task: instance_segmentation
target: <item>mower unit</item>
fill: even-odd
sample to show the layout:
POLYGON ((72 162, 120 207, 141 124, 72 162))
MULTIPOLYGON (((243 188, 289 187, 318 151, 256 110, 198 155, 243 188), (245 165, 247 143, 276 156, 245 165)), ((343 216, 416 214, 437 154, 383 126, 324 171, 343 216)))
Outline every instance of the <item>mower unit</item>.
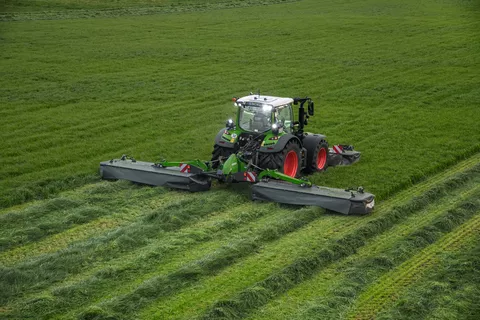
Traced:
POLYGON ((226 128, 222 129, 216 136, 211 161, 194 160, 181 162, 171 162, 164 160, 157 163, 137 161, 124 155, 119 159, 100 162, 100 176, 105 179, 122 179, 144 184, 188 190, 193 192, 210 190, 212 179, 229 183, 243 182, 252 183, 252 199, 299 205, 311 205, 346 214, 365 214, 371 212, 374 206, 374 195, 364 192, 363 188, 353 189, 336 189, 312 185, 308 179, 299 177, 301 173, 309 173, 325 170, 328 166, 349 165, 358 161, 361 154, 349 145, 335 145, 330 149, 324 135, 304 132, 304 127, 308 122, 308 118, 314 114, 314 105, 310 98, 282 98, 269 96, 252 95, 234 100, 238 111, 236 121, 228 120, 226 128), (299 120, 295 122, 291 105, 299 104, 299 120), (304 109, 304 103, 308 103, 308 115, 304 109))

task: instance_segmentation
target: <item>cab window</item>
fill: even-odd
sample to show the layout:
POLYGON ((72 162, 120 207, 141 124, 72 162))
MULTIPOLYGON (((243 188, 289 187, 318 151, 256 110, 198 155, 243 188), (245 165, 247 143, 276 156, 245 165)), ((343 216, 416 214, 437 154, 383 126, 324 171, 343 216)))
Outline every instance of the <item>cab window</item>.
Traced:
POLYGON ((284 126, 284 131, 290 133, 292 132, 293 118, 293 116, 291 104, 289 104, 277 108, 276 116, 276 120, 282 122, 284 126))

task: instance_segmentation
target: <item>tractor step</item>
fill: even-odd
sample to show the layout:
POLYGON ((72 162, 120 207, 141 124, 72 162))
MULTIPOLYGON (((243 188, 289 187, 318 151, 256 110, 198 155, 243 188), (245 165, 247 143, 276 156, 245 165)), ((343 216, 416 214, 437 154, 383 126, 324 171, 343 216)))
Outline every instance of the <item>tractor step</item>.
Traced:
POLYGON ((318 206, 333 211, 339 212, 345 214, 366 214, 372 212, 374 205, 374 195, 366 192, 339 189, 315 186, 309 187, 303 186, 277 181, 269 180, 268 182, 262 181, 252 186, 252 199, 270 201, 287 204, 300 205, 305 205, 318 206))
POLYGON ((200 176, 194 173, 183 172, 180 167, 163 167, 151 162, 136 161, 131 159, 115 159, 108 161, 100 162, 100 174, 103 179, 115 180, 119 179, 155 186, 162 186, 191 191, 193 192, 209 190, 211 185, 211 178, 200 176))

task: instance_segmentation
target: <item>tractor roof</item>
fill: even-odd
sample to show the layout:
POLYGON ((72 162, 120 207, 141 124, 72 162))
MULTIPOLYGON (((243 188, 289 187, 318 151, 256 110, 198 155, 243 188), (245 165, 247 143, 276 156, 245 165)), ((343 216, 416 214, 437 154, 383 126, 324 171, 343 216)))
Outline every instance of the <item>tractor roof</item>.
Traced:
POLYGON ((270 96, 260 95, 250 95, 238 99, 237 101, 241 103, 245 103, 252 102, 262 104, 267 104, 276 107, 282 106, 290 103, 294 103, 292 98, 286 98, 270 96))

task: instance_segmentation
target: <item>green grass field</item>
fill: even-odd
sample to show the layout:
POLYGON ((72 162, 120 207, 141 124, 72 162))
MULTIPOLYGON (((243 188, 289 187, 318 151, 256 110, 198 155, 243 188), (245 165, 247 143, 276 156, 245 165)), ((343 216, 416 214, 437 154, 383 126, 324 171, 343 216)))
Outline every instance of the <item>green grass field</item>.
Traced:
POLYGON ((274 0, 254 1, 224 0, 184 0, 92 1, 87 0, 7 1, 0 5, 0 302, 0 318, 13 319, 479 319, 480 172, 480 3, 466 0, 424 1, 371 0, 361 1, 274 0), (98 162, 127 154, 146 161, 209 158, 215 135, 235 112, 230 99, 257 90, 273 96, 312 96, 318 110, 306 129, 327 135, 330 144, 349 143, 362 152, 362 161, 350 167, 333 168, 310 177, 315 184, 337 187, 360 185, 377 196, 377 209, 367 217, 326 214, 323 209, 250 202, 247 188, 217 184, 210 192, 198 194, 99 180, 98 162))

